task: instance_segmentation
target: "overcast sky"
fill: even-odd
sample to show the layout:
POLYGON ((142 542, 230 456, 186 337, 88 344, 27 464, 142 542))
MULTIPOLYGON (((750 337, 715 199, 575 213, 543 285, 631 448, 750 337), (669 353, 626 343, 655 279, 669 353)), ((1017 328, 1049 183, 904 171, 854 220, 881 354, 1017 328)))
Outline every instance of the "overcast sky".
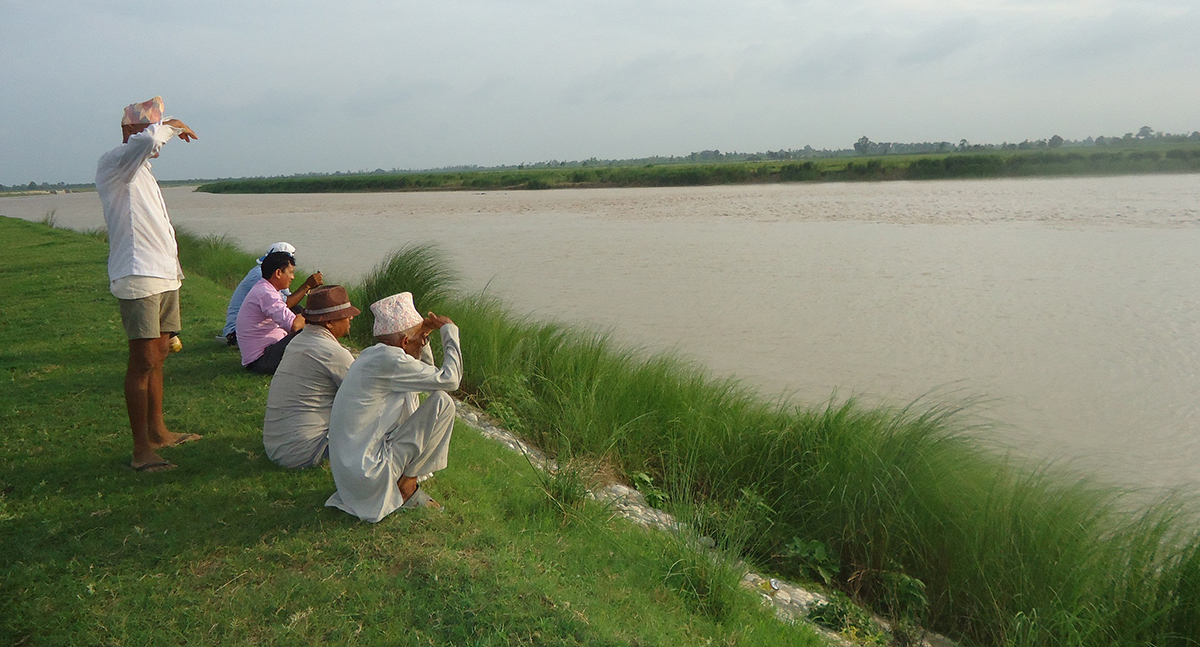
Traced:
POLYGON ((187 2, 0 0, 0 183, 91 182, 98 156, 120 142, 119 120, 124 105, 162 94, 168 113, 189 123, 201 137, 196 143, 171 142, 154 168, 160 180, 528 162, 552 159, 617 158, 680 154, 706 149, 757 151, 805 146, 847 148, 862 134, 876 141, 1016 141, 1060 135, 1069 139, 1133 132, 1145 124, 1170 133, 1200 130, 1200 3, 1195 0, 767 0, 761 1, 537 0, 342 0, 336 3, 254 0, 187 2))

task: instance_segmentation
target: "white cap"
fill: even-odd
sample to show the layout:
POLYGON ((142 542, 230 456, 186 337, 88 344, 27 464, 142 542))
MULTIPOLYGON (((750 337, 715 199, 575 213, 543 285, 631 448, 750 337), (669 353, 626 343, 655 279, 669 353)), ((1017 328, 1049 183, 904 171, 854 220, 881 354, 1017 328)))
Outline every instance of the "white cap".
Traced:
POLYGON ((268 255, 277 252, 285 252, 294 256, 296 250, 293 246, 286 242, 278 242, 273 244, 269 247, 264 255, 259 257, 256 262, 260 266, 268 255))
POLYGON ((379 337, 405 331, 423 322, 423 318, 416 310, 411 292, 403 292, 377 301, 370 306, 375 319, 373 329, 373 335, 379 337))
POLYGON ((292 255, 296 254, 296 248, 287 242, 277 242, 270 246, 267 250, 265 255, 278 252, 285 252, 292 255))

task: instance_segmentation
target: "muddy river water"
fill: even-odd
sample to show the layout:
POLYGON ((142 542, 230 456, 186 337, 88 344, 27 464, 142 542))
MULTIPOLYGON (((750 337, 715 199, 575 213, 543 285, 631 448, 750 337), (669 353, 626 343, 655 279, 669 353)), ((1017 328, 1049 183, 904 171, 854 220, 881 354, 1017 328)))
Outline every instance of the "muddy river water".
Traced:
MULTIPOLYGON (((655 351, 672 349, 722 375, 737 375, 772 398, 782 393, 811 404, 850 396, 901 404, 917 400, 956 403, 974 399, 972 419, 991 423, 987 436, 1018 455, 1055 460, 1071 469, 1119 484, 1200 489, 1200 175, 1134 177, 542 191, 224 196, 173 188, 163 192, 174 223, 195 232, 225 234, 255 252, 280 239, 296 244, 303 268, 324 270, 327 280, 352 282, 400 244, 417 241, 437 242, 462 276, 461 288, 500 295, 522 313, 610 328, 621 341, 655 351)), ((56 224, 84 230, 104 224, 95 193, 0 198, 0 214, 36 220, 53 211, 56 224)))

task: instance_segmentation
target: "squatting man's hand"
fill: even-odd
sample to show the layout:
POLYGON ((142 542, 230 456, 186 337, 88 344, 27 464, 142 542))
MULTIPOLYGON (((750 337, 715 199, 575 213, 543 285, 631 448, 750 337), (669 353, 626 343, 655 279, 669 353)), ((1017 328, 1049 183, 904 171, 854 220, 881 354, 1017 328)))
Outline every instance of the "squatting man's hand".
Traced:
POLYGON ((444 325, 453 323, 448 317, 436 315, 433 311, 429 311, 422 322, 422 332, 427 337, 428 333, 441 328, 444 325))
POLYGON ((413 358, 420 359, 421 351, 428 342, 429 334, 434 330, 438 330, 444 325, 454 323, 447 317, 443 316, 439 316, 430 311, 423 320, 417 335, 414 337, 404 337, 401 343, 401 348, 413 358))

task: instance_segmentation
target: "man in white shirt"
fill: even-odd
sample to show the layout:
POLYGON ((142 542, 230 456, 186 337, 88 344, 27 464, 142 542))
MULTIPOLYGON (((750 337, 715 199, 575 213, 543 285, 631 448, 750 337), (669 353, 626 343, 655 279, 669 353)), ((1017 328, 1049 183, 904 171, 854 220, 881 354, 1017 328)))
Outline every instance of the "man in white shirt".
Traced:
POLYGON ((371 523, 377 522, 399 508, 441 507, 419 488, 419 483, 446 466, 456 407, 447 391, 457 390, 463 373, 458 329, 450 319, 430 313, 423 319, 414 307, 411 293, 404 292, 371 304, 375 320, 373 332, 379 343, 363 351, 350 367, 334 399, 329 426, 329 459, 337 491, 326 501, 326 506, 335 507, 371 523), (441 329, 443 366, 434 366, 427 342, 430 332, 441 329), (418 399, 418 392, 430 393, 423 403, 418 399))
POLYGON ((156 450, 201 438, 198 434, 179 434, 167 430, 163 417, 163 366, 168 353, 171 334, 181 331, 178 293, 183 275, 179 264, 175 234, 149 160, 158 156, 161 147, 175 135, 187 142, 198 137, 187 125, 176 119, 163 119, 163 103, 160 97, 126 107, 122 122, 123 143, 99 159, 95 184, 103 206, 110 247, 108 265, 111 293, 117 297, 130 351, 124 393, 135 446, 130 467, 140 472, 159 472, 176 467, 161 457, 156 450))

